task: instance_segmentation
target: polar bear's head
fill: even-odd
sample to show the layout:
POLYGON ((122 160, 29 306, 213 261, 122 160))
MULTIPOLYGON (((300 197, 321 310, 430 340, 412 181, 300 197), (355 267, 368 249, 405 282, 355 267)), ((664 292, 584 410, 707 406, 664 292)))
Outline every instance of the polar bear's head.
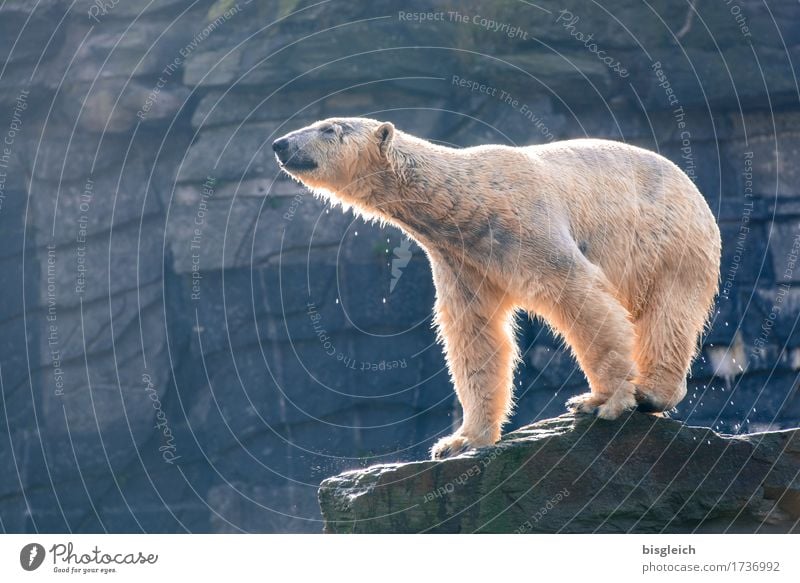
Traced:
POLYGON ((280 167, 290 175, 310 188, 335 193, 346 200, 359 198, 369 181, 389 170, 388 156, 395 130, 391 123, 365 118, 329 118, 292 132, 274 141, 273 148, 280 167))

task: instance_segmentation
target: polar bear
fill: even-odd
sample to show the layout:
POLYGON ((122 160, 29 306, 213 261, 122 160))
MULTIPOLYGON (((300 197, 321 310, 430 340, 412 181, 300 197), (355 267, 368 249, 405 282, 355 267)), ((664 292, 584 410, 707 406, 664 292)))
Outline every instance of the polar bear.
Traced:
POLYGON ((399 227, 423 248, 430 260, 436 292, 434 320, 464 417, 459 430, 435 443, 431 455, 438 459, 497 442, 512 408, 513 371, 519 359, 513 317, 519 309, 542 318, 567 342, 588 380, 590 392, 571 398, 568 408, 612 421, 630 408, 656 412, 672 409, 686 395, 686 377, 711 311, 719 281, 721 242, 716 220, 692 180, 669 160, 648 150, 608 140, 578 139, 525 147, 487 145, 458 149, 435 144, 395 129, 392 123, 363 118, 329 118, 285 135, 272 143, 280 168, 313 191, 363 215, 399 227))

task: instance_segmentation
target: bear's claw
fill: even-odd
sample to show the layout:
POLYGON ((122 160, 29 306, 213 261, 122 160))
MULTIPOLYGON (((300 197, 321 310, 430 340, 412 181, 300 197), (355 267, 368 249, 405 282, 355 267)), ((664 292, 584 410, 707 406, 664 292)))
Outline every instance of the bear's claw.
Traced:
POLYGON ((597 414, 599 408, 604 404, 604 400, 600 397, 592 393, 588 392, 570 398, 566 403, 566 407, 575 413, 590 414, 597 414))
POLYGON ((636 408, 636 401, 633 394, 623 391, 618 391, 607 398, 591 393, 584 393, 571 398, 567 401, 566 406, 575 413, 594 414, 596 417, 607 420, 612 420, 617 419, 623 412, 636 408))
POLYGON ((459 455, 472 448, 472 446, 467 438, 458 434, 454 434, 441 439, 432 447, 431 452, 432 459, 443 459, 459 455))

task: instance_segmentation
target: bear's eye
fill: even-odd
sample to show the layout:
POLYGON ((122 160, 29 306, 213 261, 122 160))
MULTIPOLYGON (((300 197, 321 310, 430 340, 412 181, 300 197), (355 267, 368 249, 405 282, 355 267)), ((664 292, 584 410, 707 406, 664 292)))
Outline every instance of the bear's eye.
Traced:
POLYGON ((322 129, 322 133, 326 135, 331 136, 335 134, 336 130, 335 126, 331 125, 326 127, 322 129))

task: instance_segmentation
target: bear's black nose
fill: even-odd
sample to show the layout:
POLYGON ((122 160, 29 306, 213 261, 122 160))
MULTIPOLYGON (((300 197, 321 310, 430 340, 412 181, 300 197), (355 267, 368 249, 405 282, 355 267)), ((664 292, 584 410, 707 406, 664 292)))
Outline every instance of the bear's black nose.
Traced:
POLYGON ((289 140, 286 138, 282 138, 275 141, 272 146, 275 153, 280 153, 285 152, 288 148, 289 144, 289 140))

